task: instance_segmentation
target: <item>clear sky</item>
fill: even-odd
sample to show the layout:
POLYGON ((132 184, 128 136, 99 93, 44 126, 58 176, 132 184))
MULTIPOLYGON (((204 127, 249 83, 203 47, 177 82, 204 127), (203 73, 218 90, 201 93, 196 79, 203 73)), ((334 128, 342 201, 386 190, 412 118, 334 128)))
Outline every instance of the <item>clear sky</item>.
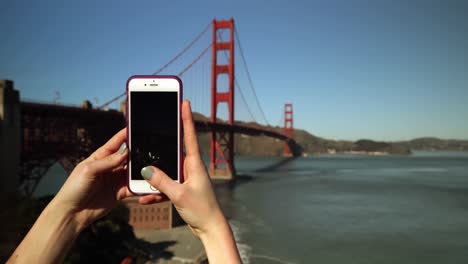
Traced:
MULTIPOLYGON (((188 44, 214 18, 234 18, 258 97, 269 122, 276 125, 282 116, 283 104, 291 101, 294 105, 295 127, 304 129, 318 136, 335 139, 351 139, 402 140, 425 136, 468 139, 468 1, 305 1, 127 1, 40 1, 9 0, 0 2, 0 79, 13 79, 23 98, 50 101, 55 97, 55 90, 60 93, 59 102, 77 104, 87 99, 101 103, 122 92, 129 75, 152 73, 188 44)), ((201 83, 196 75, 210 76, 203 69, 190 73, 194 83, 201 83)), ((242 81, 248 101, 253 98, 249 93, 245 77, 242 81)), ((237 59, 239 76, 243 69, 237 59)), ((209 66, 209 56, 202 65, 209 66)), ((209 33, 203 41, 209 44, 209 33)), ((189 82, 184 89, 191 90, 189 82)), ((259 112, 253 109, 254 115, 259 116, 259 112)))

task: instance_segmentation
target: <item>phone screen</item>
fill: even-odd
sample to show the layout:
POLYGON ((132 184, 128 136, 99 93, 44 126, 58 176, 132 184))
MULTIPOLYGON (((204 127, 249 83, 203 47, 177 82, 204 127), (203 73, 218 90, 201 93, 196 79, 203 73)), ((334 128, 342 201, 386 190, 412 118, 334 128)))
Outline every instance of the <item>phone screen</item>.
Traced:
POLYGON ((131 144, 130 148, 131 170, 131 180, 144 180, 140 173, 142 168, 149 165, 157 167, 166 173, 172 179, 177 180, 178 164, 178 108, 179 98, 177 92, 132 91, 130 94, 130 111, 131 115, 130 130, 131 144))

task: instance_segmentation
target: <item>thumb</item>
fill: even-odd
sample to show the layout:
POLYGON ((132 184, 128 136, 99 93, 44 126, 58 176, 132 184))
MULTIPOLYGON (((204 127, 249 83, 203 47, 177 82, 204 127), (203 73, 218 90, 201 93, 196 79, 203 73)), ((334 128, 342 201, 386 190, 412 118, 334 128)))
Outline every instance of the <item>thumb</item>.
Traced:
POLYGON ((176 197, 177 192, 179 191, 182 186, 178 183, 172 179, 165 173, 161 170, 153 166, 146 166, 141 171, 141 175, 154 187, 160 191, 165 194, 172 200, 176 197))

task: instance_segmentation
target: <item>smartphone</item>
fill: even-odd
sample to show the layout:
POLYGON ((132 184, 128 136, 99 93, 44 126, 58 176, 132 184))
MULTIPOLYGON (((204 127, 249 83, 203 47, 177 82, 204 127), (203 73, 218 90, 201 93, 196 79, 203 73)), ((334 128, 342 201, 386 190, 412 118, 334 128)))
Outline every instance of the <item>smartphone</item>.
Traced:
POLYGON ((182 182, 181 171, 181 114, 182 82, 177 76, 171 76, 139 75, 130 77, 127 82, 127 141, 129 152, 127 167, 128 175, 128 187, 130 191, 136 194, 142 194, 159 193, 159 191, 150 185, 141 175, 141 169, 147 166, 152 165, 162 170, 175 181, 182 182))

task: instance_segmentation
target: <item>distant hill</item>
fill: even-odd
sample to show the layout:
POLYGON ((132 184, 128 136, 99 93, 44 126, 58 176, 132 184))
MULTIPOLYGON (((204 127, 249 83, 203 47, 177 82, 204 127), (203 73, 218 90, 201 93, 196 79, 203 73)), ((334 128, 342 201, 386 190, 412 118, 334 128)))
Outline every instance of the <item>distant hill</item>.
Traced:
POLYGON ((354 143, 355 147, 354 145, 353 151, 361 152, 378 153, 382 153, 393 154, 404 155, 411 154, 411 150, 409 147, 402 145, 397 145, 393 143, 389 142, 378 142, 370 140, 359 140, 355 142, 354 143))
POLYGON ((435 138, 431 137, 422 137, 424 138, 419 138, 408 141, 395 142, 395 144, 407 147, 414 150, 440 151, 468 151, 468 140, 444 139, 435 138))
MULTIPOLYGON (((394 154, 403 155, 410 154, 412 150, 439 150, 462 151, 468 151, 468 140, 446 140, 435 138, 420 138, 408 141, 390 142, 380 142, 367 139, 363 139, 356 141, 334 140, 318 137, 304 130, 299 129, 295 129, 294 134, 295 140, 304 148, 304 152, 308 154, 335 153, 385 154, 394 154)), ((252 136, 237 134, 235 136, 235 153, 243 155, 266 156, 278 156, 282 155, 284 147, 284 143, 279 140, 263 136, 252 136)), ((201 151, 205 154, 209 154, 209 133, 199 133, 199 138, 201 151)), ((265 126, 251 122, 247 123, 239 122, 239 124, 266 128, 281 132, 283 128, 277 127, 265 126)), ((210 119, 198 113, 194 113, 194 120, 208 121, 210 119)))

